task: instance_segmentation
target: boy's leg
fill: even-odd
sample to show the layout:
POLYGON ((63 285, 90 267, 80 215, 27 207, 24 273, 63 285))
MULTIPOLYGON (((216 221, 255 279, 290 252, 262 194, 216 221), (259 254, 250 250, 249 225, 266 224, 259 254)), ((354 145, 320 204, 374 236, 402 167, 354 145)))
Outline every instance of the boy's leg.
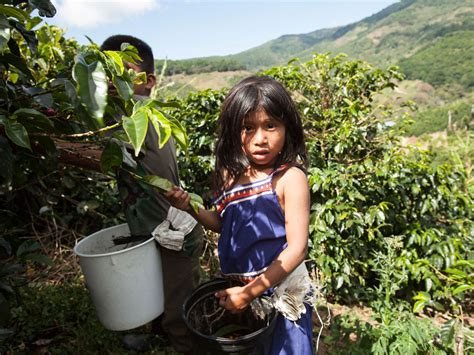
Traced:
POLYGON ((185 301, 199 284, 200 270, 199 258, 202 252, 203 238, 203 233, 202 228, 199 224, 186 238, 192 238, 186 244, 192 244, 192 248, 186 248, 182 251, 175 251, 164 248, 161 248, 161 253, 163 273, 165 308, 161 324, 169 339, 176 351, 185 353, 193 350, 194 343, 191 334, 187 328, 182 317, 182 313, 183 305, 185 301))

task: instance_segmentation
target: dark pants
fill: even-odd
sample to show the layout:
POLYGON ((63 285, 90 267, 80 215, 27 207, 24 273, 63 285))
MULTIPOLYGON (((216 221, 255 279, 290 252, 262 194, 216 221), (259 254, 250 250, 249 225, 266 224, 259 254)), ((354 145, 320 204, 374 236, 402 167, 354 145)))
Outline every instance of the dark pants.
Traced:
POLYGON ((165 309, 161 324, 168 337, 176 351, 183 352, 188 352, 192 350, 194 345, 191 335, 184 322, 182 315, 183 304, 193 291, 199 285, 200 271, 199 257, 201 256, 203 243, 203 233, 201 225, 197 225, 193 230, 186 238, 192 238, 192 248, 185 249, 181 251, 175 251, 167 249, 163 247, 160 249, 161 253, 163 274, 165 304, 163 309, 165 309))

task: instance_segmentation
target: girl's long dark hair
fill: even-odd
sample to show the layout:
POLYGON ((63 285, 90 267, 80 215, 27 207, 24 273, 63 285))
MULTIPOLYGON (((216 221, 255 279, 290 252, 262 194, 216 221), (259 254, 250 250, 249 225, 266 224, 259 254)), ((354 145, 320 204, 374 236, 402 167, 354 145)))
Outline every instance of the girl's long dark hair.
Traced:
POLYGON ((241 133, 244 120, 250 114, 262 108, 270 116, 283 122, 286 130, 285 145, 275 164, 275 168, 286 163, 298 163, 307 169, 308 163, 301 118, 289 93, 281 84, 272 78, 264 76, 251 76, 241 81, 231 89, 223 103, 218 123, 218 137, 215 152, 216 160, 214 176, 214 188, 216 192, 222 191, 230 181, 234 183, 245 170, 249 163, 242 148, 241 133))

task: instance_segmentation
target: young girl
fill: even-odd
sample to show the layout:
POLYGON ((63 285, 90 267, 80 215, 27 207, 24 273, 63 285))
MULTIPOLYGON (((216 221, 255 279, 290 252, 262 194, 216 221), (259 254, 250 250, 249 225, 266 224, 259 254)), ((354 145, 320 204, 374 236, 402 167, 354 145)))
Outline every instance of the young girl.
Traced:
POLYGON ((305 302, 311 292, 308 274, 303 262, 307 251, 310 199, 305 169, 307 162, 301 119, 289 94, 284 87, 272 78, 253 76, 241 81, 231 89, 223 104, 219 121, 219 134, 216 149, 215 189, 217 197, 215 201, 216 210, 201 210, 196 213, 190 208, 188 194, 176 187, 166 195, 175 207, 188 211, 204 226, 220 234, 218 249, 221 271, 225 276, 245 281, 245 286, 229 288, 216 293, 221 306, 232 312, 239 312, 250 306, 253 300, 262 295, 273 294, 272 303, 279 313, 271 344, 270 354, 313 354, 312 335, 311 306, 305 302))

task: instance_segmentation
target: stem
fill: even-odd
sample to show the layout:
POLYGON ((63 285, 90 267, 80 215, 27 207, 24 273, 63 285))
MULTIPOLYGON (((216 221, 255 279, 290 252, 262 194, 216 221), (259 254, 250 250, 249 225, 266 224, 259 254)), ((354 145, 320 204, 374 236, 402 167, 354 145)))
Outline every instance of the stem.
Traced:
POLYGON ((122 122, 118 122, 112 125, 108 126, 107 126, 96 131, 90 131, 81 133, 71 134, 66 134, 54 135, 50 133, 32 133, 29 135, 34 136, 45 136, 62 139, 63 138, 78 138, 94 136, 108 131, 118 127, 122 124, 122 122))

